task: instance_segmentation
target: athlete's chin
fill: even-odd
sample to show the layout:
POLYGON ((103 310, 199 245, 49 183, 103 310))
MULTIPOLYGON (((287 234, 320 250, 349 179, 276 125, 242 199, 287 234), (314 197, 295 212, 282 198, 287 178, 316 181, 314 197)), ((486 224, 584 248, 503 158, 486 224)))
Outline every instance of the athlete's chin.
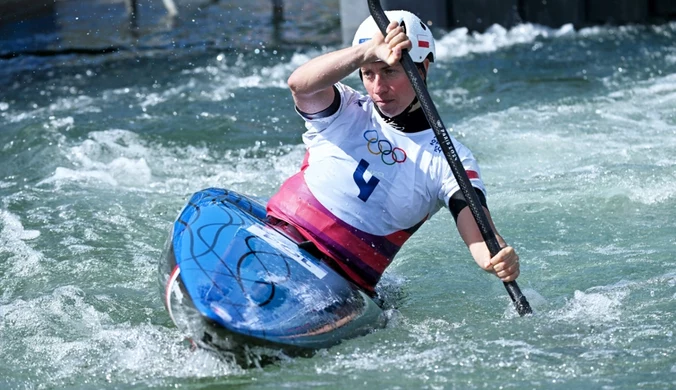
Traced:
POLYGON ((377 103, 379 109, 381 113, 390 118, 396 116, 402 112, 398 107, 394 107, 390 104, 386 103, 377 103))

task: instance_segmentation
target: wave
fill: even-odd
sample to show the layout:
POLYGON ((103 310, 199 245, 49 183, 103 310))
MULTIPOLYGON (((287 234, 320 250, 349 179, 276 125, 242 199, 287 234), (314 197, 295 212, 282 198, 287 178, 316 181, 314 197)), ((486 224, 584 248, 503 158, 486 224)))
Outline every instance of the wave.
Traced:
POLYGON ((128 130, 112 129, 90 132, 86 139, 59 150, 69 165, 55 167, 53 174, 39 181, 36 186, 59 189, 66 185, 75 185, 82 188, 103 186, 122 187, 132 190, 172 193, 179 188, 182 195, 186 187, 194 191, 212 186, 243 190, 248 190, 248 194, 268 196, 283 180, 297 171, 304 152, 304 146, 284 147, 267 147, 258 141, 254 146, 231 150, 223 150, 202 145, 174 145, 148 141, 143 136, 128 130))

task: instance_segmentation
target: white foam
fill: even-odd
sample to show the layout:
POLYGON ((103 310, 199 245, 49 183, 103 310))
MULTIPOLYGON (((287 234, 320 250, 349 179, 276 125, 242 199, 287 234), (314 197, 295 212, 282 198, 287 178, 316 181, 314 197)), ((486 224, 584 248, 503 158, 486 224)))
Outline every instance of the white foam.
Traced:
POLYGON ((481 33, 476 32, 470 33, 467 28, 460 28, 453 30, 436 41, 436 47, 437 55, 440 60, 444 60, 456 57, 463 57, 473 53, 488 53, 519 44, 530 43, 539 38, 550 38, 566 36, 574 33, 573 25, 568 24, 556 29, 534 24, 520 24, 508 30, 501 26, 496 24, 488 28, 485 32, 481 33))
POLYGON ((104 183, 111 186, 146 186, 152 179, 152 174, 150 168, 144 158, 133 160, 120 157, 107 164, 99 169, 77 170, 58 166, 52 176, 39 182, 38 186, 49 184, 55 184, 58 188, 62 185, 68 182, 82 182, 96 185, 100 183, 104 183))
POLYGON ((48 113, 54 113, 60 111, 66 111, 70 113, 98 113, 102 112, 102 109, 94 105, 95 99, 85 95, 78 95, 73 97, 63 98, 58 99, 47 107, 48 113))
POLYGON ((457 110, 461 109, 466 106, 471 106, 482 100, 481 96, 472 97, 474 98, 469 97, 469 91, 463 88, 455 87, 444 90, 435 90, 431 91, 435 96, 435 102, 437 98, 438 99, 451 106, 452 106, 457 110))
POLYGON ((159 157, 153 162, 157 167, 158 175, 167 176, 166 180, 157 183, 152 187, 156 190, 163 188, 172 193, 172 188, 188 188, 195 191, 209 186, 223 187, 253 195, 267 196, 275 191, 281 183, 285 179, 298 171, 305 151, 304 146, 298 145, 291 148, 284 148, 283 154, 272 148, 267 152, 263 152, 257 147, 235 150, 230 150, 217 157, 208 157, 214 155, 213 151, 195 149, 186 156, 182 156, 185 151, 168 149, 163 152, 163 156, 159 157), (207 156, 200 159, 189 155, 200 155, 207 152, 207 156), (177 165, 176 160, 177 155, 182 163, 177 165))
POLYGON ((618 322, 622 317, 622 302, 629 294, 626 289, 620 289, 614 288, 599 292, 583 292, 576 290, 572 299, 568 301, 564 307, 554 313, 554 319, 561 321, 572 322, 577 322, 591 325, 596 324, 604 324, 610 322, 618 322))
POLYGON ((76 168, 68 167, 57 167, 52 176, 39 182, 38 185, 54 184, 58 187, 68 182, 103 183, 113 186, 144 186, 152 181, 152 172, 145 158, 150 155, 148 148, 143 145, 136 134, 125 130, 109 130, 89 133, 89 138, 79 145, 71 147, 66 157, 73 163, 76 168))
POLYGON ((143 109, 147 109, 147 107, 155 106, 161 103, 166 102, 170 98, 174 91, 169 90, 160 94, 158 93, 150 93, 145 95, 139 94, 140 101, 139 104, 143 109))
POLYGON ((673 159, 673 155, 676 151, 676 126, 670 118, 675 113, 676 99, 676 74, 673 74, 619 87, 612 95, 614 100, 607 102, 599 102, 597 111, 605 127, 613 130, 612 142, 606 142, 605 154, 613 156, 616 163, 625 163, 639 166, 643 169, 634 168, 614 173, 607 179, 614 188, 623 188, 632 201, 648 204, 663 202, 676 196, 676 176, 674 169, 676 163, 673 159))
POLYGON ((100 384, 107 382, 122 383, 139 380, 154 382, 152 378, 157 377, 157 383, 175 378, 215 377, 243 372, 239 367, 202 350, 192 352, 176 329, 143 323, 136 325, 114 323, 105 308, 115 304, 113 298, 105 295, 88 296, 86 292, 75 286, 63 286, 55 289, 51 294, 28 300, 17 299, 6 305, 0 307, 4 322, 12 323, 12 329, 7 335, 10 340, 15 337, 15 342, 0 344, 0 352, 9 359, 6 364, 24 366, 26 362, 41 361, 50 361, 49 375, 42 377, 42 384, 51 387, 57 387, 75 377, 85 377, 100 384), (22 352, 5 353, 20 345, 22 352))
MULTIPOLYGON (((618 195, 627 197, 632 201, 647 204, 662 203, 676 197, 676 163, 673 158, 676 148, 676 126, 671 119, 676 105, 676 73, 639 82, 613 86, 607 96, 593 97, 563 104, 559 102, 511 107, 507 109, 480 115, 455 124, 455 133, 460 134, 465 144, 483 153, 488 158, 479 155, 484 174, 523 181, 530 188, 539 187, 549 189, 539 197, 528 196, 529 201, 560 202, 592 192, 597 196, 613 197, 618 195), (552 192, 551 182, 559 183, 560 189, 552 192), (526 165, 524 159, 511 156, 528 156, 526 165), (472 146, 481 141, 480 149, 472 146)), ((523 201, 523 192, 499 191, 495 194, 510 203, 523 201)), ((496 180, 491 180, 495 189, 496 180)))
POLYGON ((42 266, 43 254, 30 246, 26 241, 35 239, 40 236, 40 231, 36 230, 26 230, 21 222, 19 217, 6 210, 0 210, 0 222, 2 225, 2 230, 0 230, 0 253, 4 253, 9 254, 5 265, 6 269, 2 274, 3 285, 7 286, 20 278, 26 278, 36 275, 42 271, 42 266))
POLYGON ((72 165, 56 167, 52 174, 39 182, 37 186, 54 186, 58 189, 69 183, 84 187, 117 186, 136 190, 166 193, 179 192, 183 197, 186 191, 191 192, 207 187, 223 187, 244 192, 253 195, 268 196, 276 190, 283 180, 298 171, 305 152, 304 145, 269 147, 263 140, 247 148, 223 150, 202 145, 177 146, 152 145, 133 132, 119 129, 90 132, 87 139, 73 146, 60 148, 72 165))
MULTIPOLYGON (((288 89, 286 79, 297 67, 306 62, 312 57, 321 54, 317 50, 306 54, 294 53, 288 61, 285 57, 281 57, 279 62, 271 66, 249 66, 245 56, 240 54, 233 60, 225 56, 218 56, 219 60, 217 65, 209 65, 183 71, 183 74, 208 75, 208 84, 201 87, 204 91, 197 97, 210 101, 223 101, 233 98, 237 89, 266 88, 273 88, 288 89), (242 69, 246 69, 250 73, 242 75, 242 69)), ((196 80, 191 79, 184 89, 192 90, 199 84, 196 80)))
POLYGON ((4 210, 0 210, 0 219, 4 224, 2 232, 2 237, 8 240, 31 240, 39 237, 40 233, 38 230, 25 230, 18 217, 10 212, 4 210))
POLYGON ((152 175, 151 170, 144 158, 134 160, 123 157, 118 157, 109 164, 108 163, 108 168, 111 174, 116 180, 120 184, 128 186, 144 186, 152 180, 152 175))
MULTIPOLYGON (((85 95, 74 95, 71 97, 64 97, 58 98, 48 105, 43 107, 33 104, 32 110, 27 110, 17 113, 13 113, 8 111, 2 115, 11 123, 21 122, 25 120, 29 120, 46 117, 53 121, 61 111, 70 114, 99 113, 103 110, 96 105, 96 99, 85 95)), ((9 111, 9 104, 5 109, 9 111)))
POLYGON ((49 119, 49 124, 45 124, 45 128, 50 128, 57 129, 64 128, 65 130, 69 130, 73 128, 74 124, 74 118, 69 116, 62 118, 57 118, 52 115, 49 119))

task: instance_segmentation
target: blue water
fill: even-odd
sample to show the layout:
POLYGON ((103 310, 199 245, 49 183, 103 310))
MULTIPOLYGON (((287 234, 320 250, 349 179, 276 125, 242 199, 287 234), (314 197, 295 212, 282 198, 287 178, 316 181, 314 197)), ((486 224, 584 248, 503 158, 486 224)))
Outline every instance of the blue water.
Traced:
MULTIPOLYGON (((488 203, 501 235, 522 255, 522 274, 518 281, 537 314, 519 319, 500 281, 478 269, 456 233, 450 213, 440 212, 409 241, 385 275, 380 289, 390 306, 388 327, 306 358, 287 359, 259 369, 244 369, 207 351, 193 350, 171 322, 161 302, 156 270, 170 224, 191 193, 209 186, 225 187, 255 196, 270 197, 283 180, 297 170, 304 154, 300 138, 303 128, 284 83, 291 72, 310 57, 341 47, 337 1, 287 2, 286 21, 273 26, 269 1, 185 2, 176 21, 167 18, 160 1, 141 3, 137 30, 130 29, 120 1, 57 2, 60 11, 49 29, 32 38, 0 33, 0 53, 24 53, 0 61, 0 389, 186 388, 467 389, 491 388, 664 389, 676 387, 676 342, 674 335, 676 297, 676 25, 550 29, 528 24, 506 30, 497 26, 479 35, 460 29, 438 35, 438 59, 430 72, 430 92, 446 125, 478 157, 489 192, 488 203), (69 54, 66 48, 115 47, 117 51, 103 55, 69 54), (85 11, 99 19, 76 18, 85 11), (56 55, 34 55, 39 49, 56 55)), ((346 82, 359 88, 359 78, 353 74, 346 82)))

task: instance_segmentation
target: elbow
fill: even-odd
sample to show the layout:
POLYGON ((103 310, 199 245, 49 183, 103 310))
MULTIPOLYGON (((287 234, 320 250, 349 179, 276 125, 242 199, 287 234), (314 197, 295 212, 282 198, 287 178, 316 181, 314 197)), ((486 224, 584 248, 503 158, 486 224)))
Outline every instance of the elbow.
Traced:
POLYGON ((294 74, 292 74, 287 80, 287 85, 292 92, 296 90, 298 88, 297 86, 297 82, 294 76, 294 74))
POLYGON ((297 71, 291 74, 291 75, 287 80, 287 84, 289 88, 294 95, 298 94, 302 89, 303 81, 301 77, 297 75, 297 71))
POLYGON ((294 97, 300 97, 304 98, 311 97, 316 94, 319 90, 313 81, 299 68, 291 74, 287 80, 287 85, 291 92, 294 97))

